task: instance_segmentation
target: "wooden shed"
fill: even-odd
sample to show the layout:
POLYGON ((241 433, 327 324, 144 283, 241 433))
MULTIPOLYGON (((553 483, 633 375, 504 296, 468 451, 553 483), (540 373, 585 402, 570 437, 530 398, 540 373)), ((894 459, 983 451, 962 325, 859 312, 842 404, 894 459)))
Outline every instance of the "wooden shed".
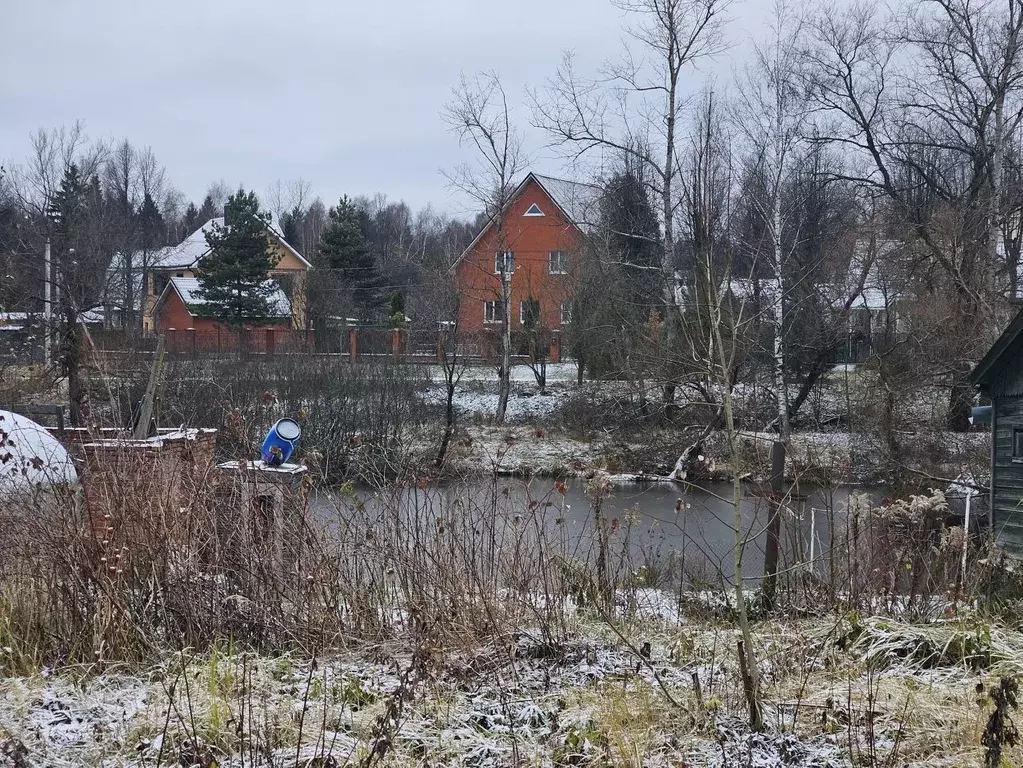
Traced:
POLYGON ((991 443, 990 522, 998 545, 1014 556, 1023 558, 1023 311, 1021 311, 1002 334, 972 372, 970 379, 992 403, 990 418, 992 439, 991 443))

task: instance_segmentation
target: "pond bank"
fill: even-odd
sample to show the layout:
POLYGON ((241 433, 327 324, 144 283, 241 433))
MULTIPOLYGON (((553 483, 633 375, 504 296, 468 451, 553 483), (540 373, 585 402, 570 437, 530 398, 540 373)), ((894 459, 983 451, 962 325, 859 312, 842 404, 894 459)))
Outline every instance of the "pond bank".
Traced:
MULTIPOLYGON (((453 474, 480 473, 517 476, 588 477, 599 471, 617 475, 668 476, 678 457, 699 435, 698 429, 654 430, 627 441, 614 436, 578 438, 556 428, 537 426, 504 426, 472 425, 460 429, 449 451, 448 468, 453 474)), ((876 437, 845 432, 798 432, 793 434, 786 469, 787 479, 834 484, 889 484, 914 475, 923 480, 930 478, 954 478, 965 473, 980 477, 988 472, 989 433, 933 433, 900 435, 899 455, 891 458, 876 437)), ((755 480, 766 479, 769 466, 772 433, 742 432, 739 439, 741 451, 737 464, 740 475, 755 480)), ((701 453, 704 459, 693 468, 690 480, 728 480, 732 475, 736 464, 728 458, 724 434, 716 431, 705 439, 701 453)))

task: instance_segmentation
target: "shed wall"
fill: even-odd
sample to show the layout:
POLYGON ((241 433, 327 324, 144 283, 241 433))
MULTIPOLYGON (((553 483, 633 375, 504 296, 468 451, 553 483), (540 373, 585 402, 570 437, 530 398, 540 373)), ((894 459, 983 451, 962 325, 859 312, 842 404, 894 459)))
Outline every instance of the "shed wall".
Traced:
POLYGON ((992 464, 992 522, 998 544, 1013 554, 1023 557, 1023 460, 1013 460, 1013 429, 1023 429, 1023 397, 999 397, 994 400, 994 420, 992 436, 994 458, 992 464))

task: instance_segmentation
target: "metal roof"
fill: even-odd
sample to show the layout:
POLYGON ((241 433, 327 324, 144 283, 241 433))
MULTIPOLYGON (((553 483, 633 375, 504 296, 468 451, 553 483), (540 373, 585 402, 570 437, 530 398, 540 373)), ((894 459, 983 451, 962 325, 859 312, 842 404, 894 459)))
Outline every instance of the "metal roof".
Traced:
MULTIPOLYGON (((172 277, 160 300, 161 305, 168 292, 172 289, 178 294, 182 301, 190 310, 200 308, 208 303, 201 293, 201 286, 198 278, 190 278, 172 277)), ((292 313, 291 303, 277 281, 271 279, 264 281, 264 285, 272 285, 274 290, 267 299, 272 312, 271 317, 280 318, 291 317, 292 313)))

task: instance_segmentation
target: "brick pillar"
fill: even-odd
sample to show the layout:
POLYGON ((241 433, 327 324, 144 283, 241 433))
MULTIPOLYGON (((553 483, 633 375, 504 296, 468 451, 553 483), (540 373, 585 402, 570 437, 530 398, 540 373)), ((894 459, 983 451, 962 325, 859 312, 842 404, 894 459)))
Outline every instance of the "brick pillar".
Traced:
POLYGON ((274 329, 266 329, 265 334, 266 355, 271 358, 274 354, 275 340, 274 329))
POLYGON ((356 362, 358 355, 358 330, 354 328, 349 330, 349 344, 350 348, 349 353, 351 362, 356 362))
POLYGON ((391 338, 391 347, 392 357, 396 358, 400 356, 401 350, 401 336, 402 332, 401 329, 396 328, 392 329, 391 338))
POLYGON ((551 363, 560 363, 561 347, 561 337, 560 333, 553 333, 551 338, 550 359, 551 363))

